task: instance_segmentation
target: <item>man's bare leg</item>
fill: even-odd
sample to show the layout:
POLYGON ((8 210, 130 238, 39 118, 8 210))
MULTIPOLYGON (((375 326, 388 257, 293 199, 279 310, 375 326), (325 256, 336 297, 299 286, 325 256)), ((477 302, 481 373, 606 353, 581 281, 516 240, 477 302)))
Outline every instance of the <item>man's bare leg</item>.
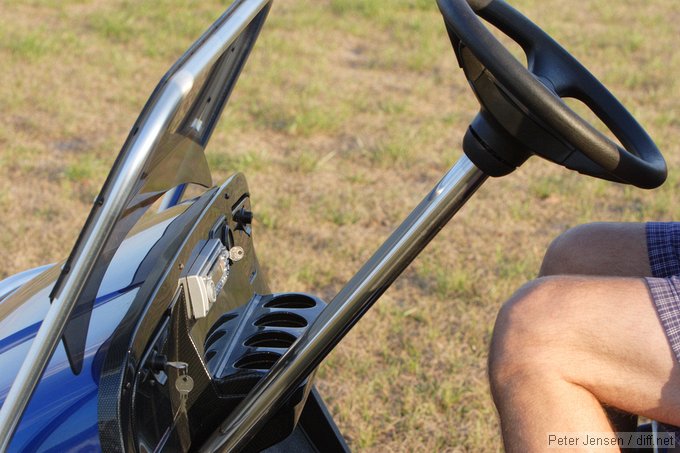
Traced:
POLYGON ((561 275, 592 275, 630 277, 643 277, 652 276, 647 250, 645 223, 607 223, 603 222, 580 225, 567 231, 555 239, 546 252, 540 271, 538 276, 561 275))
MULTIPOLYGON (((631 277, 641 277, 652 276, 647 249, 645 223, 626 223, 596 222, 577 226, 566 231, 553 241, 546 252, 540 271, 538 276, 563 275, 597 275, 631 277)), ((606 408, 607 415, 617 431, 635 431, 637 424, 637 416, 625 413, 612 408, 606 408)))
MULTIPOLYGON (((672 424, 680 424, 680 371, 662 330, 644 281, 639 278, 565 276, 538 279, 522 288, 502 309, 496 324, 490 358, 490 377, 493 395, 501 417, 505 445, 508 451, 544 451, 548 445, 547 432, 588 432, 611 431, 612 427, 601 404, 605 404, 672 424)), ((604 274, 608 268, 618 275, 650 275, 643 225, 597 224, 577 228, 558 238, 548 251, 541 274, 565 273, 604 274)))

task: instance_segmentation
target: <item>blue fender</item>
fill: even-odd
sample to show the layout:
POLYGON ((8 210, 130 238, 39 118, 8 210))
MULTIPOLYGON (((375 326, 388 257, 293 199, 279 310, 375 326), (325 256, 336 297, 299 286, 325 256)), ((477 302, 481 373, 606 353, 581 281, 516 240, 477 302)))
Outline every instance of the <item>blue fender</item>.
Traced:
MULTIPOLYGON (((75 376, 69 365, 63 344, 59 344, 19 424, 9 449, 13 452, 101 451, 98 424, 98 394, 102 365, 107 353, 109 339, 123 318, 139 289, 140 283, 132 284, 138 266, 174 218, 186 209, 187 203, 151 215, 144 228, 131 232, 117 251, 111 264, 104 277, 95 302, 87 338, 83 370, 75 376)), ((0 282, 0 380, 0 404, 4 400, 24 358, 50 306, 49 294, 60 271, 60 263, 32 269, 15 275, 0 282)))

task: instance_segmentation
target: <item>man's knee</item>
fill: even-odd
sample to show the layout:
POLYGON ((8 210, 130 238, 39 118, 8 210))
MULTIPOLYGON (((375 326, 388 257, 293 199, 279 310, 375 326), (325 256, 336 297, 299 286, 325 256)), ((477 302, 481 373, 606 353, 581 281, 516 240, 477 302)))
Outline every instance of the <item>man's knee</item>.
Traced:
POLYGON ((579 389, 604 404, 671 424, 679 424, 680 393, 674 391, 680 381, 680 369, 659 321, 645 281, 639 278, 598 278, 579 276, 552 276, 537 279, 522 287, 500 310, 494 329, 489 357, 489 375, 492 394, 500 413, 506 416, 514 411, 519 400, 529 405, 540 400, 542 391, 560 391, 565 388, 579 389))
POLYGON ((510 300, 505 303, 499 312, 494 328, 489 357, 489 378, 494 394, 509 385, 545 375, 557 373, 558 358, 556 350, 559 327, 558 320, 551 314, 561 295, 559 278, 543 277, 530 282, 520 288, 510 300))
POLYGON ((568 274, 575 275, 630 276, 638 277, 651 275, 647 250, 645 227, 645 223, 622 223, 600 222, 580 225, 566 231, 555 239, 547 249, 539 274, 543 276, 568 274))
POLYGON ((554 239, 546 251, 540 271, 539 275, 544 276, 565 274, 586 273, 583 269, 583 256, 590 246, 592 248, 593 237, 597 235, 603 224, 582 224, 567 230, 554 239))

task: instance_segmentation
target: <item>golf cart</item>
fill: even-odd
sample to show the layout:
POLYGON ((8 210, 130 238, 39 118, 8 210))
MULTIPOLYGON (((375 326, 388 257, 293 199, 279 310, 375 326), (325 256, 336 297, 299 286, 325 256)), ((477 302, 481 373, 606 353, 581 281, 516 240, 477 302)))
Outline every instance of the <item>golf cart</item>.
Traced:
POLYGON ((503 1, 440 0, 439 4, 457 59, 482 107, 465 134, 462 157, 329 304, 310 294, 271 292, 260 270, 253 246, 250 192, 243 175, 237 174, 215 187, 203 152, 269 11, 269 1, 239 0, 180 58, 158 85, 134 126, 66 262, 16 275, 2 283, 0 309, 4 403, 0 415, 0 436, 4 450, 30 451, 82 449, 159 451, 164 450, 232 451, 239 450, 343 451, 347 448, 313 385, 314 371, 332 349, 487 178, 509 174, 533 154, 585 174, 645 188, 658 187, 666 177, 665 164, 653 142, 635 120, 595 78, 546 35, 503 1), (575 97, 586 103, 624 145, 618 146, 569 109, 560 97, 575 97), (523 47, 528 56, 529 70, 512 57, 483 26, 478 16, 495 25, 523 47), (202 195, 187 197, 184 193, 189 184, 206 187, 202 195))

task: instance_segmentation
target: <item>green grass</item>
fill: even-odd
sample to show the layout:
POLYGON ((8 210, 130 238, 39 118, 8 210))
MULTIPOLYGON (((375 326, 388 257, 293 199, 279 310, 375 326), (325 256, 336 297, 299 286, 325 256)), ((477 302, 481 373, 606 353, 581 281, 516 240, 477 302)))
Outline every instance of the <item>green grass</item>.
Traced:
POLYGON ((208 154, 207 157, 211 170, 219 172, 232 173, 238 172, 259 171, 266 167, 268 162, 268 157, 266 153, 259 151, 250 150, 243 153, 231 155, 227 154, 208 154))
POLYGON ((43 33, 35 33, 20 36, 16 36, 8 39, 7 46, 11 53, 19 58, 32 59, 36 59, 44 55, 50 51, 50 43, 47 38, 43 33))
POLYGON ((81 160, 68 164, 64 170, 64 175, 69 181, 77 183, 85 182, 93 178, 97 175, 102 173, 103 169, 99 168, 101 164, 95 159, 93 159, 89 156, 87 156, 81 160))
MULTIPOLYGON (((509 177, 488 181, 320 367, 317 383, 352 448, 358 451, 497 451, 500 447, 496 416, 486 385, 486 352, 496 311, 517 287, 536 274, 544 250, 552 238, 571 225, 597 220, 679 219, 680 101, 680 57, 677 47, 680 25, 676 0, 625 1, 587 0, 575 7, 560 0, 519 0, 511 2, 551 33, 613 91, 650 132, 668 159, 670 174, 665 187, 649 192, 589 179, 534 158, 509 177)), ((277 0, 207 151, 216 184, 237 170, 247 174, 255 214, 254 237, 259 259, 274 291, 309 291, 330 300, 460 154, 460 140, 478 107, 457 65, 434 0, 277 0)), ((70 250, 91 203, 141 107, 166 69, 227 6, 228 1, 109 1, 6 0, 0 15, 0 59, 5 63, 0 93, 0 255, 4 258, 0 278, 32 266, 63 259, 70 250)))

